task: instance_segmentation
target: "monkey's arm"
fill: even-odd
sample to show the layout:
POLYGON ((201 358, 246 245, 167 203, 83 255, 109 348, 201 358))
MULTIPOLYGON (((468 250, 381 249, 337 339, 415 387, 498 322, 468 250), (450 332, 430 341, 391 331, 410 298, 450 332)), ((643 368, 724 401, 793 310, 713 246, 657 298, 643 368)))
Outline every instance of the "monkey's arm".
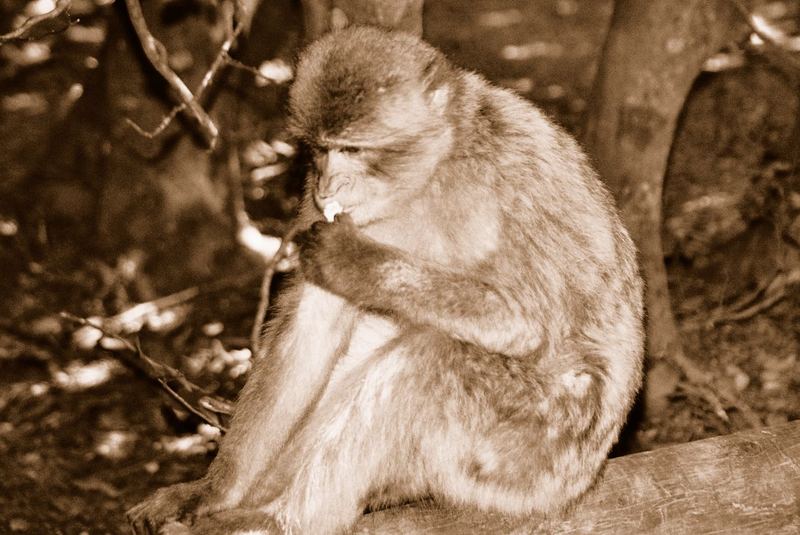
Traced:
POLYGON ((349 323, 354 319, 355 311, 340 298, 312 284, 301 282, 285 293, 280 314, 270 325, 268 334, 269 342, 267 353, 257 360, 237 403, 230 429, 208 474, 221 492, 223 505, 228 507, 236 505, 284 444, 295 425, 320 394, 350 331, 349 323))
MULTIPOLYGON (((323 287, 359 306, 393 315, 412 323, 430 326, 447 333, 453 338, 475 344, 490 351, 510 355, 523 355, 534 351, 541 343, 545 328, 537 319, 536 292, 528 292, 525 307, 513 291, 465 273, 450 272, 430 263, 415 259, 400 250, 375 242, 357 231, 353 225, 345 220, 333 224, 317 223, 313 227, 301 249, 301 264, 306 277, 323 287)), ((544 294, 539 305, 546 306, 544 294)))
MULTIPOLYGON (((261 475, 269 466, 290 436, 297 424, 321 394, 342 347, 346 343, 357 311, 342 299, 317 286, 301 281, 282 293, 279 313, 270 324, 267 353, 259 356, 235 407, 231 426, 221 445, 220 450, 205 477, 197 481, 175 485, 161 489, 149 498, 128 511, 128 518, 136 535, 152 534, 161 526, 171 521, 237 507, 261 475)), ((259 489, 263 492, 279 492, 283 489, 259 489)))

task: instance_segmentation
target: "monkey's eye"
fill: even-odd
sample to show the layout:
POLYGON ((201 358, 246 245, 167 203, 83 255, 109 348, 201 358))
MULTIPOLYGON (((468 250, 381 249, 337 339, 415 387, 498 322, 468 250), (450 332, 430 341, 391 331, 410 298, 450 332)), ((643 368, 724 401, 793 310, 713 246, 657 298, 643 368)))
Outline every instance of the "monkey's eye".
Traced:
POLYGON ((319 145, 312 143, 307 143, 306 146, 307 148, 311 153, 315 157, 319 155, 327 152, 327 148, 319 146, 319 145))
POLYGON ((342 153, 353 154, 357 154, 361 152, 362 148, 354 146, 344 146, 339 148, 339 149, 342 153))

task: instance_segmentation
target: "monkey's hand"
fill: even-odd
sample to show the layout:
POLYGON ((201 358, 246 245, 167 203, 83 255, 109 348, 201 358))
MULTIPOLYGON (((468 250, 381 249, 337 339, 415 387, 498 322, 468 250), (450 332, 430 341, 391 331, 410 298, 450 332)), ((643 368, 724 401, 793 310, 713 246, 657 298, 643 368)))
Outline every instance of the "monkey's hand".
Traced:
POLYGON ((300 256, 301 270, 308 281, 339 295, 357 304, 361 301, 361 295, 379 283, 374 269, 392 256, 390 249, 371 240, 359 232, 348 215, 339 214, 333 223, 317 222, 301 237, 300 256))
POLYGON ((472 272, 446 269, 439 265, 415 258, 399 250, 372 240, 359 231, 346 216, 338 215, 334 223, 318 222, 307 232, 300 248, 300 262, 302 271, 307 280, 343 298, 356 306, 402 318, 410 323, 432 327, 456 339, 474 344, 492 352, 510 355, 527 355, 541 345, 542 328, 534 308, 523 306, 513 292, 494 279, 477 277, 472 272))
POLYGON ((193 482, 181 483, 160 489, 148 498, 127 511, 126 515, 135 535, 155 535, 162 533, 162 529, 165 525, 180 521, 186 521, 191 522, 200 506, 203 498, 207 493, 206 484, 204 480, 191 481, 193 482))

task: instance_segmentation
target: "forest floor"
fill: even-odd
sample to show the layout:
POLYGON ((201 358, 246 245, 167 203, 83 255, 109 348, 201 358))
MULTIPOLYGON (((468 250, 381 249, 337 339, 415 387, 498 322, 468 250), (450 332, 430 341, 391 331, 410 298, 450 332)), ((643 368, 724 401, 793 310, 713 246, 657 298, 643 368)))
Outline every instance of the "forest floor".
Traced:
MULTIPOLYGON (((22 236, 12 209, 0 200, 0 533, 126 533, 124 511, 160 486, 201 476, 213 456, 215 431, 168 405, 158 385, 125 365, 124 350, 107 340, 104 347, 73 322, 58 315, 65 310, 82 317, 109 317, 136 306, 137 287, 148 282, 129 276, 137 258, 122 256, 113 260, 88 257, 80 244, 64 244, 56 254, 42 237, 34 249, 25 244, 38 237, 22 236)), ((746 58, 739 68, 702 75, 690 97, 673 150, 665 194, 664 235, 674 308, 679 320, 687 355, 712 372, 718 383, 733 390, 767 425, 800 418, 800 214, 800 176, 798 172, 798 91, 779 73, 756 58, 746 58)), ((467 11, 459 0, 431 0, 426 7, 426 36, 457 62, 529 97, 570 130, 578 133, 612 6, 608 0, 475 1, 467 11)), ((148 356, 179 368, 206 390, 233 399, 246 373, 248 339, 258 297, 258 283, 203 293, 167 310, 142 315, 137 341, 148 356)), ((44 90, 38 94, 29 88, 36 69, 10 69, 13 55, 0 56, 0 167, 3 181, 26 175, 40 156, 60 95, 44 90)), ((732 407, 721 418, 680 377, 667 375, 662 386, 670 394, 664 405, 644 411, 640 401, 619 450, 621 454, 745 429, 746 423, 732 407)), ((61 72, 53 87, 67 88, 72 72, 61 72)))

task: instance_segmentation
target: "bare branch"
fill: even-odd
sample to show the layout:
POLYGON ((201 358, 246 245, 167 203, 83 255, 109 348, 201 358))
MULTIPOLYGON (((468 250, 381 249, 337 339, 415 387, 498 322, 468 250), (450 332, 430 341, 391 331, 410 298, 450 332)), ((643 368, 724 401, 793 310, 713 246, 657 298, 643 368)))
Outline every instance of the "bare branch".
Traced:
POLYGON ((786 295, 786 290, 789 285, 800 283, 800 279, 796 276, 800 274, 800 270, 795 270, 789 273, 794 274, 793 278, 789 279, 785 277, 776 277, 779 286, 769 286, 763 300, 755 303, 751 306, 744 309, 716 319, 717 322, 729 322, 740 321, 751 318, 760 313, 768 309, 783 299, 786 295))
POLYGON ((763 422, 753 410, 733 392, 723 385, 715 384, 713 375, 685 355, 682 350, 669 354, 669 360, 683 373, 690 384, 689 390, 695 389, 699 396, 706 400, 713 409, 715 413, 727 422, 728 416, 724 409, 723 401, 728 405, 737 409, 752 428, 759 428, 763 426, 763 422))
MULTIPOLYGON (((230 51, 238 38, 247 26, 240 21, 221 46, 214 60, 198 86, 192 98, 195 103, 201 101, 224 66, 234 61, 230 57, 230 51)), ((126 122, 144 137, 151 139, 161 134, 171 123, 175 116, 187 108, 188 103, 184 101, 172 109, 169 114, 165 116, 156 128, 149 131, 145 130, 133 121, 126 117, 126 122)), ((209 141, 210 146, 214 148, 214 143, 209 141)), ((137 0, 125 0, 134 3, 137 0)), ((214 127, 216 132, 216 126, 211 123, 214 127)), ((180 78, 175 75, 181 82, 180 78)))
POLYGON ((273 277, 278 265, 286 256, 290 245, 294 236, 300 231, 300 224, 296 221, 282 239, 280 247, 272 259, 267 265, 262 282, 260 290, 260 299, 251 333, 251 345, 254 357, 258 354, 262 347, 262 325, 265 318, 270 296, 270 288, 273 277))
POLYGON ((226 55, 226 62, 233 67, 250 73, 257 77, 266 81, 271 81, 270 79, 261 74, 257 68, 245 64, 233 58, 229 55, 226 55))
POLYGON ((177 114, 185 109, 185 104, 180 104, 172 109, 162 120, 157 127, 152 130, 148 131, 145 130, 132 120, 126 117, 124 121, 129 125, 143 137, 150 139, 152 139, 161 134, 171 123, 177 114))
POLYGON ((754 34, 758 36, 764 43, 777 52, 795 69, 800 69, 800 60, 792 54, 793 50, 788 39, 783 39, 779 36, 774 35, 763 28, 764 20, 751 12, 742 0, 728 0, 743 18, 754 34))
POLYGON ((204 76, 196 91, 199 99, 203 97, 222 68, 227 62, 230 51, 238 38, 245 29, 244 23, 238 23, 233 31, 221 46, 211 66, 204 76))
POLYGON ((143 50, 149 61, 175 91, 184 108, 198 123, 202 134, 209 146, 214 149, 219 135, 218 129, 206 111, 202 108, 192 92, 178 75, 168 66, 168 54, 163 44, 152 35, 147 26, 141 6, 138 0, 126 0, 126 4, 132 24, 142 45, 143 50))
POLYGON ((789 271, 779 273, 766 285, 740 298, 730 306, 717 308, 706 314, 683 321, 683 327, 690 329, 709 329, 718 324, 746 320, 768 309, 783 299, 787 294, 789 287, 800 284, 800 269, 794 269, 789 271))
POLYGON ((5 34, 0 35, 0 45, 12 41, 35 39, 45 35, 62 31, 69 26, 69 9, 71 6, 71 0, 57 0, 54 9, 46 13, 28 18, 20 27, 5 34), (61 22, 63 26, 59 28, 44 28, 51 21, 61 22), (65 15, 66 21, 61 20, 63 15, 65 15))
MULTIPOLYGON (((188 108, 190 114, 196 118, 209 145, 213 150, 219 133, 216 126, 202 107, 198 104, 204 97, 224 66, 231 65, 241 68, 252 69, 232 59, 230 53, 238 38, 250 25, 253 16, 261 0, 250 0, 246 2, 237 2, 236 23, 221 46, 214 60, 193 94, 169 66, 166 58, 167 54, 163 44, 154 38, 147 28, 138 0, 126 0, 131 19, 147 56, 154 66, 177 92, 182 102, 171 110, 154 129, 147 131, 126 117, 126 122, 142 136, 151 139, 161 134, 171 123, 178 114, 188 108), (202 114, 198 114, 198 109, 202 114)), ((258 77, 264 78, 257 70, 253 70, 258 77)))
POLYGON ((282 83, 282 81, 277 81, 273 78, 265 75, 257 68, 243 63, 233 58, 227 54, 226 59, 227 64, 233 67, 250 73, 259 80, 265 82, 264 85, 271 84, 276 85, 282 83))
POLYGON ((189 380, 178 370, 152 359, 143 352, 141 348, 118 334, 108 330, 102 325, 66 312, 61 312, 61 317, 76 323, 96 329, 105 336, 120 341, 127 350, 139 357, 135 359, 125 356, 124 361, 138 370, 144 373, 147 377, 156 382, 168 393, 170 397, 185 409, 209 425, 216 427, 225 432, 226 428, 223 424, 223 416, 230 414, 231 403, 224 399, 209 395, 201 388, 189 380), (173 385, 182 391, 183 396, 173 385), (222 407, 221 411, 215 410, 222 407), (192 402, 185 398, 190 398, 192 402))

